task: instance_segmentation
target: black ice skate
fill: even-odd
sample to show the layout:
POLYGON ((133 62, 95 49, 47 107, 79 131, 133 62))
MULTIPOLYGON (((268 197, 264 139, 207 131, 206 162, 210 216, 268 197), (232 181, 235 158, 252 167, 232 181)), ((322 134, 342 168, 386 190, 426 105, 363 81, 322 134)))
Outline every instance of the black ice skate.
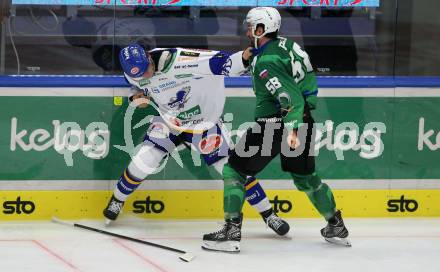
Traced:
POLYGON ((351 247, 351 243, 350 242, 347 238, 349 234, 348 230, 347 229, 344 224, 341 214, 342 213, 338 210, 335 214, 329 221, 326 227, 322 229, 321 228, 321 233, 325 240, 330 243, 346 246, 351 247))
POLYGON ((124 203, 125 202, 117 200, 113 194, 107 206, 103 211, 103 215, 105 216, 105 224, 108 225, 113 221, 116 220, 119 214, 120 213, 121 213, 124 203))
POLYGON ((242 216, 236 219, 226 220, 221 230, 208 234, 203 235, 203 243, 202 248, 206 250, 221 251, 223 252, 236 253, 240 252, 241 228, 242 222, 242 216))
POLYGON ((274 213, 272 209, 269 210, 261 213, 261 214, 267 226, 271 228, 274 232, 281 236, 282 236, 288 233, 290 229, 290 227, 288 223, 282 219, 283 218, 278 217, 276 213, 274 213), (264 214, 267 212, 268 214, 269 215, 264 214))

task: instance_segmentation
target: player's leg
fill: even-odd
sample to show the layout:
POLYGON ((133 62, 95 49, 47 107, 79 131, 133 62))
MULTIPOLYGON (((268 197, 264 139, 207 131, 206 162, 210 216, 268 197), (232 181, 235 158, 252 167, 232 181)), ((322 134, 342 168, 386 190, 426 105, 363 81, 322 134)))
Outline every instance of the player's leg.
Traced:
POLYGON ((151 145, 143 145, 137 153, 133 157, 130 163, 118 180, 114 190, 114 192, 107 206, 104 210, 103 213, 106 219, 107 224, 117 219, 118 216, 122 209, 123 205, 126 200, 139 186, 148 176, 156 172, 156 171, 160 166, 163 159, 167 154, 167 153, 151 145))
POLYGON ((244 185, 246 181, 245 176, 241 175, 228 165, 227 163, 223 169, 224 191, 224 210, 225 222, 222 228, 218 231, 204 235, 202 248, 208 250, 231 252, 239 252, 240 250, 242 215, 241 211, 245 198, 245 190, 244 185))
MULTIPOLYGON (((266 225, 269 227, 279 235, 284 235, 288 233, 290 228, 288 223, 278 216, 273 209, 265 192, 263 188, 255 177, 251 176, 247 176, 244 186, 245 190, 245 199, 252 207, 258 211, 266 225)), ((228 158, 225 157, 220 160, 212 164, 219 174, 222 175, 224 165, 227 163, 228 158)))
MULTIPOLYGON (((327 227, 321 230, 322 235, 325 237, 329 236, 344 238, 348 237, 348 232, 343 222, 340 212, 336 210, 336 205, 332 191, 326 183, 323 183, 320 177, 315 171, 315 159, 313 155, 309 157, 310 149, 314 147, 312 140, 314 135, 313 119, 310 116, 308 111, 304 120, 307 120, 307 127, 303 126, 298 131, 299 142, 304 144, 304 148, 300 147, 299 150, 302 150, 301 154, 297 156, 292 156, 293 153, 287 154, 281 153, 282 170, 290 172, 295 185, 299 191, 305 192, 311 202, 316 209, 325 219, 328 223, 327 227), (335 230, 340 230, 340 232, 336 234, 335 230)), ((283 140, 283 144, 286 150, 292 151, 283 140)))
MULTIPOLYGON (((266 218, 273 214, 273 210, 268 198, 264 190, 261 186, 259 182, 255 177, 251 176, 247 176, 244 186, 245 188, 245 198, 251 206, 257 210, 264 218, 266 218)), ((231 139, 230 131, 223 124, 219 122, 218 127, 228 144, 230 149, 234 149, 234 144, 231 139)), ((228 157, 225 157, 213 164, 213 165, 218 172, 222 175, 224 166, 228 162, 228 157)))
POLYGON ((103 212, 106 219, 106 223, 108 224, 112 221, 116 220, 123 207, 125 201, 139 186, 148 176, 161 170, 162 162, 165 157, 180 143, 180 138, 170 132, 169 129, 161 120, 158 116, 150 126, 142 144, 139 149, 131 159, 129 164, 120 177, 116 185, 112 196, 103 212))
MULTIPOLYGON (((260 184, 255 182, 253 176, 261 171, 273 158, 279 154, 282 134, 283 130, 281 125, 275 115, 275 118, 267 118, 263 121, 258 121, 255 126, 247 131, 237 144, 229 159, 229 164, 231 168, 241 174, 247 175, 247 181, 245 185, 246 193, 246 197, 250 203, 258 198, 256 195, 260 194, 259 187, 261 188, 260 184), (259 151, 255 154, 249 153, 252 149, 259 151)), ((287 222, 278 217, 274 212, 269 202, 267 206, 271 208, 261 213, 262 216, 267 225, 280 235, 284 235, 289 231, 290 227, 287 222)))
POLYGON ((310 174, 296 174, 292 172, 291 174, 293 178, 294 183, 298 190, 306 193, 310 201, 320 214, 324 217, 327 222, 327 226, 321 230, 322 236, 328 241, 350 246, 349 240, 344 239, 348 237, 348 231, 343 221, 340 210, 336 210, 336 205, 332 191, 328 185, 322 182, 319 176, 314 172, 310 174), (334 238, 342 238, 340 239, 334 240, 334 238))
POLYGON ((280 149, 279 142, 281 135, 275 134, 272 140, 269 144, 269 154, 265 154, 262 150, 264 140, 266 123, 257 123, 253 128, 248 130, 231 153, 228 162, 223 169, 224 191, 224 202, 225 224, 221 230, 203 236, 203 243, 202 248, 210 250, 233 252, 239 252, 240 248, 239 243, 241 239, 241 212, 245 196, 246 176, 254 176, 266 166, 278 153, 280 149), (248 153, 250 147, 256 147, 258 151, 254 154, 248 153))
POLYGON ((277 215, 273 209, 266 194, 264 190, 256 178, 252 176, 248 176, 244 185, 245 189, 245 194, 247 202, 253 207, 258 210, 263 219, 267 226, 271 228, 275 233, 282 236, 288 233, 290 229, 290 227, 288 223, 277 215))
MULTIPOLYGON (((257 179, 252 176, 247 176, 244 186, 245 188, 245 198, 248 203, 259 212, 267 226, 268 226, 279 235, 284 235, 289 231, 289 227, 288 223, 276 215, 264 190, 257 179)), ((223 168, 227 161, 228 157, 224 157, 222 153, 224 147, 220 146, 211 153, 203 154, 207 152, 200 151, 208 165, 210 164, 222 175, 223 168), (213 158, 218 159, 218 161, 213 162, 213 158)), ((233 144, 230 140, 229 131, 220 123, 219 123, 216 130, 211 133, 214 134, 220 133, 224 140, 221 144, 229 144, 228 148, 232 148, 233 144)), ((207 138, 205 136, 202 140, 207 138)))

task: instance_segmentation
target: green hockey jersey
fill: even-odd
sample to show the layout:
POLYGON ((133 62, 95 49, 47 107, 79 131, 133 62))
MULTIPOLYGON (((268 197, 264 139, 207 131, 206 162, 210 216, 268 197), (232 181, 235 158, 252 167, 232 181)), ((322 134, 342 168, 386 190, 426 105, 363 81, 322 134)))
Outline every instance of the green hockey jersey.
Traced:
POLYGON ((285 38, 279 37, 268 42, 258 49, 251 60, 251 67, 253 87, 256 97, 255 119, 276 115, 281 113, 285 127, 296 128, 302 123, 305 103, 307 103, 310 109, 316 108, 317 96, 318 91, 316 78, 308 56, 306 52, 302 50, 300 46, 294 42, 285 38))

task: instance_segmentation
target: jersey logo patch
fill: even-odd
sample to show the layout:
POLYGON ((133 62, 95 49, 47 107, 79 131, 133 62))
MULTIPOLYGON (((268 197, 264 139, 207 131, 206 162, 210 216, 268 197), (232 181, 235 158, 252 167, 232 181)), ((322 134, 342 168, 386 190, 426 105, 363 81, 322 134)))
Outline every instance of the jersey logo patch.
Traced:
POLYGON ((148 138, 149 137, 163 139, 168 138, 170 132, 167 126, 162 123, 159 122, 155 122, 151 124, 147 131, 148 138))
POLYGON ((160 92, 161 91, 157 88, 155 87, 154 86, 151 90, 152 93, 159 94, 160 92))
POLYGON ((229 75, 231 67, 232 67, 232 61, 229 57, 226 62, 222 65, 222 75, 227 75, 225 76, 229 75))
POLYGON ((170 119, 170 122, 174 125, 178 127, 182 126, 182 122, 177 118, 173 117, 170 119))
POLYGON ((195 57, 193 58, 198 57, 200 56, 200 53, 194 52, 185 51, 181 51, 180 54, 180 56, 195 57))
POLYGON ((169 107, 174 109, 175 108, 177 107, 177 110, 179 110, 183 108, 185 104, 188 100, 188 95, 190 91, 191 87, 190 86, 186 86, 177 92, 175 97, 171 98, 168 104, 169 107))
POLYGON ((186 111, 182 112, 178 114, 177 118, 181 120, 189 120, 195 116, 199 115, 201 114, 201 110, 199 105, 196 106, 186 111))
POLYGON ((136 74, 140 72, 138 71, 140 71, 138 67, 133 67, 130 71, 131 74, 136 74))
POLYGON ((232 61, 229 54, 225 52, 220 51, 210 59, 209 60, 209 64, 211 72, 215 75, 229 75, 230 70, 232 66, 232 61))
POLYGON ((223 141, 221 135, 217 134, 213 134, 215 135, 210 135, 202 139, 199 144, 199 149, 201 153, 206 155, 207 154, 213 153, 219 149, 223 141))
POLYGON ((260 79, 263 79, 267 77, 269 73, 267 69, 264 69, 259 75, 260 79))
POLYGON ((142 79, 138 82, 138 83, 140 87, 144 87, 144 86, 149 84, 152 82, 148 79, 144 79, 146 78, 142 79))

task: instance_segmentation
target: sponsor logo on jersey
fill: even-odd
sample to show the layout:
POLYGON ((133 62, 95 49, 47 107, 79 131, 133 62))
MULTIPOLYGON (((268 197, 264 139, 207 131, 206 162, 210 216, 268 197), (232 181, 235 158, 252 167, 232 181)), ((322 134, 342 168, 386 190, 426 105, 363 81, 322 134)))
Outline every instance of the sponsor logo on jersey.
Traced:
POLYGON ((183 57, 179 57, 178 56, 177 61, 183 62, 188 61, 194 61, 197 59, 194 57, 188 57, 184 56, 183 57))
POLYGON ((151 83, 152 82, 148 79, 141 79, 138 83, 140 87, 146 86, 147 85, 151 83))
POLYGON ((199 57, 200 55, 200 53, 187 51, 181 51, 180 54, 180 56, 193 57, 191 58, 199 57))
POLYGON ((179 74, 174 76, 176 77, 174 78, 179 79, 184 78, 191 77, 194 75, 192 74, 179 74))
POLYGON ((269 73, 267 69, 265 69, 261 72, 260 72, 259 76, 262 80, 263 79, 267 77, 269 73))
POLYGON ((157 94, 161 93, 160 92, 160 91, 157 87, 153 87, 152 89, 151 87, 151 92, 157 94))
POLYGON ((199 118, 201 119, 190 120, 182 121, 181 124, 182 126, 195 125, 203 123, 204 119, 205 118, 199 118))
POLYGON ((189 100, 188 95, 190 91, 191 87, 190 86, 186 86, 177 92, 175 97, 171 98, 168 104, 169 107, 173 109, 175 108, 178 110, 182 109, 187 101, 189 100))
POLYGON ((199 149, 202 154, 209 154, 214 152, 218 150, 220 147, 223 141, 221 135, 217 134, 212 134, 214 135, 209 135, 201 140, 199 143, 199 149))
POLYGON ((199 105, 196 106, 186 111, 179 113, 177 117, 179 119, 185 121, 190 119, 197 115, 199 115, 201 114, 201 110, 199 105))
POLYGON ((292 106, 291 105, 291 98, 289 94, 285 92, 283 92, 278 95, 277 100, 278 101, 281 113, 281 114, 284 118, 288 113, 292 111, 294 107, 292 106))
POLYGON ((151 124, 147 131, 147 133, 148 137, 155 138, 164 139, 168 137, 170 132, 168 127, 164 124, 160 122, 155 122, 151 124))
POLYGON ((165 89, 163 90, 168 89, 174 87, 178 84, 177 83, 176 81, 170 81, 159 85, 158 87, 161 89, 165 89))
POLYGON ((186 65, 176 65, 175 64, 174 69, 183 69, 196 68, 200 65, 198 64, 190 64, 186 65))
POLYGON ((186 80, 178 83, 178 82, 174 80, 172 81, 166 82, 162 84, 161 84, 157 87, 161 90, 159 91, 165 91, 170 89, 177 88, 180 86, 184 85, 190 82, 189 80, 186 80))

